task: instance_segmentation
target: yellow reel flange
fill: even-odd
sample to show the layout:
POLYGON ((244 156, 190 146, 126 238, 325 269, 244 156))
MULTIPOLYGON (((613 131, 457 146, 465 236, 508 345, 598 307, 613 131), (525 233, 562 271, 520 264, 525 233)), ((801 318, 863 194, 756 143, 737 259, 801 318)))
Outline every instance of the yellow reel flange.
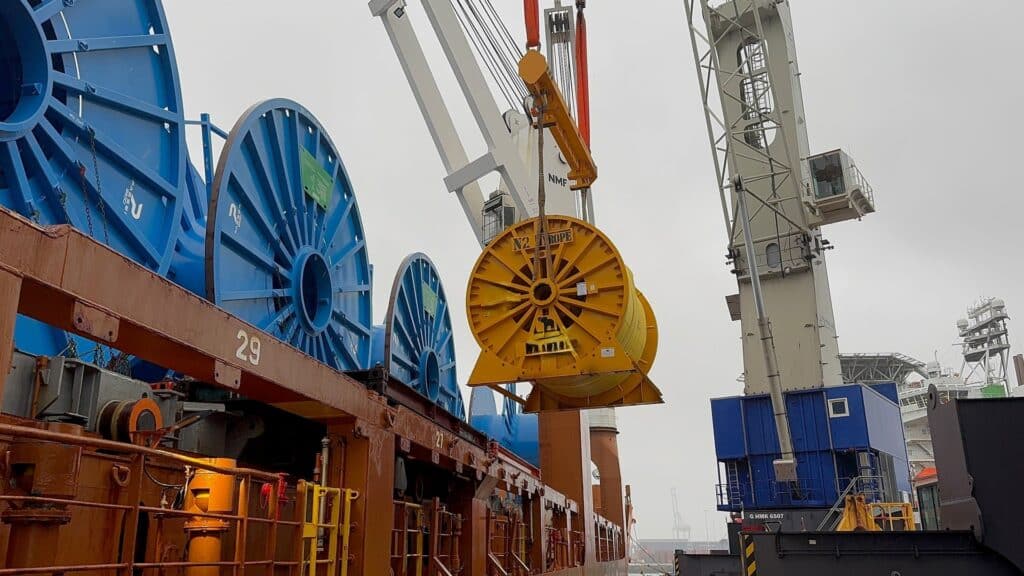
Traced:
POLYGON ((482 351, 468 383, 472 386, 486 385, 494 387, 511 382, 528 381, 535 383, 526 406, 527 411, 587 408, 662 402, 659 390, 646 378, 657 349, 657 326, 648 302, 633 284, 632 275, 613 244, 603 233, 584 221, 564 216, 550 216, 546 218, 547 234, 542 242, 538 234, 540 219, 525 220, 507 229, 487 246, 474 267, 467 292, 467 311, 471 329, 482 351))

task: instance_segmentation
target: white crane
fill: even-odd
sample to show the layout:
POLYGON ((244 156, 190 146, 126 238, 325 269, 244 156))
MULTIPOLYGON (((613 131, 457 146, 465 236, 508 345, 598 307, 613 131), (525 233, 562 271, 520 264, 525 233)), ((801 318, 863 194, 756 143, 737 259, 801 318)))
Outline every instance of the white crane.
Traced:
POLYGON ((843 384, 825 255, 829 245, 821 233, 821 225, 858 218, 874 211, 873 193, 847 155, 840 150, 810 156, 799 73, 788 0, 684 0, 728 241, 728 258, 738 281, 738 294, 726 297, 731 317, 742 324, 745 393, 771 395, 782 456, 775 464, 777 481, 796 481, 796 467, 783 392, 843 384))
MULTIPOLYGON (((539 214, 536 139, 531 120, 526 114, 532 94, 517 72, 520 61, 526 53, 511 37, 488 0, 419 0, 424 10, 475 120, 476 126, 488 150, 476 159, 470 159, 411 22, 411 15, 406 0, 372 0, 369 5, 372 14, 380 18, 386 29, 447 172, 445 186, 456 194, 479 242, 483 245, 500 230, 518 220, 534 217, 539 214), (498 202, 489 202, 480 186, 480 180, 493 172, 500 176, 500 188, 490 195, 498 202), (503 113, 495 100, 492 84, 505 98, 508 109, 503 113), (509 207, 500 200, 507 193, 516 216, 501 210, 509 207), (492 78, 489 83, 479 62, 485 64, 492 78), (488 215, 497 217, 498 228, 486 219, 488 215)), ((587 209, 583 216, 593 215, 586 189, 579 198, 570 185, 566 149, 559 140, 562 155, 555 146, 549 146, 545 155, 545 209, 547 213, 581 216, 580 204, 587 209)), ((567 22, 553 13, 572 9, 557 7, 547 12, 549 50, 565 50, 563 44, 576 45, 572 30, 559 29, 567 22)), ((547 128, 553 139, 558 141, 557 125, 547 128)))

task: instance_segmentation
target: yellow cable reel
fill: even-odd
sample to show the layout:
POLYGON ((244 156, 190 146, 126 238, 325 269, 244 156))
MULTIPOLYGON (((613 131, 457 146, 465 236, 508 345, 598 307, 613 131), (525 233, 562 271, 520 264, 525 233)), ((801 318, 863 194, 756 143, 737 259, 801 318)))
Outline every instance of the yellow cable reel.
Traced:
POLYGON ((574 218, 555 215, 546 217, 546 241, 539 242, 540 219, 525 220, 505 230, 487 246, 474 267, 467 291, 467 314, 472 332, 482 350, 469 381, 470 386, 486 385, 499 389, 504 383, 529 381, 535 384, 524 409, 529 412, 658 403, 662 401, 660 392, 647 377, 657 349, 657 325, 650 305, 634 285, 632 275, 611 241, 592 225, 574 218))

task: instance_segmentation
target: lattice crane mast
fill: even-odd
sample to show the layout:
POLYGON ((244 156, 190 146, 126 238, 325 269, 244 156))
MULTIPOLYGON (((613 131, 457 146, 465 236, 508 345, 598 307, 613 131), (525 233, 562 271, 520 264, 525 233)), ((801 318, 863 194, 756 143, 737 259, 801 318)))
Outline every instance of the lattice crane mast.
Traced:
POLYGON ((783 394, 792 391, 842 385, 842 379, 825 255, 829 245, 820 232, 823 225, 858 218, 875 211, 872 190, 847 154, 839 150, 810 156, 798 66, 788 0, 684 0, 728 241, 728 259, 738 280, 738 293, 727 297, 730 315, 742 325, 745 394, 770 394, 782 457, 775 462, 775 478, 781 482, 797 482, 797 467, 783 394))

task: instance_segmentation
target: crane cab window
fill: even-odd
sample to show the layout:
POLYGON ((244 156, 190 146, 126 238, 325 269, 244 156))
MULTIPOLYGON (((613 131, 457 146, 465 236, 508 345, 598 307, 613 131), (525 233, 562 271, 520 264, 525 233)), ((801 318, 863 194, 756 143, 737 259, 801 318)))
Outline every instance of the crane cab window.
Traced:
POLYGON ((835 399, 830 399, 828 402, 829 417, 834 418, 845 417, 849 416, 849 411, 847 398, 837 398, 835 399))

